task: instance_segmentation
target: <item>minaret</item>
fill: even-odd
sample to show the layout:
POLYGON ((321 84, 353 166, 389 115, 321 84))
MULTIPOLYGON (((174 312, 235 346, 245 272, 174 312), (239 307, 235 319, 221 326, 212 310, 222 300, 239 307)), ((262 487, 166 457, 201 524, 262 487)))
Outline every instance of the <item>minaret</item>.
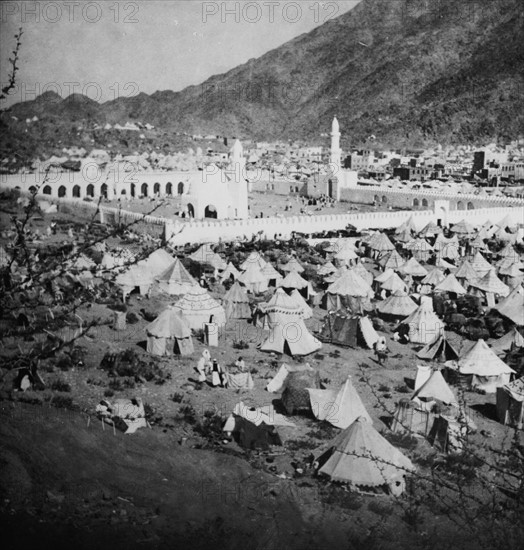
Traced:
POLYGON ((240 180, 240 177, 244 174, 245 168, 245 163, 246 163, 243 152, 243 148, 241 142, 237 139, 231 149, 230 154, 230 167, 235 173, 236 179, 240 180))
POLYGON ((339 123, 335 115, 332 125, 331 138, 331 147, 330 162, 333 172, 337 173, 341 169, 341 164, 340 131, 339 123))
POLYGON ((248 182, 246 176, 246 160, 243 153, 243 146, 237 138, 230 152, 230 169, 233 173, 233 181, 229 188, 231 205, 233 209, 230 216, 243 219, 248 218, 248 182))

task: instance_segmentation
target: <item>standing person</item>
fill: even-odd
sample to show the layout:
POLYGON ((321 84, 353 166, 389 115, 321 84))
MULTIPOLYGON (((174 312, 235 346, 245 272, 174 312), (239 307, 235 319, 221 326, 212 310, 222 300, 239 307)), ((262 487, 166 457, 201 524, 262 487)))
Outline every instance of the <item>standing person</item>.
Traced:
POLYGON ((237 361, 236 360, 235 365, 242 373, 245 372, 245 363, 241 356, 239 357, 237 361))
POLYGON ((216 359, 213 359, 212 366, 212 378, 211 382, 213 386, 213 387, 222 386, 223 386, 223 372, 221 367, 216 359))
POLYGON ((198 373, 198 383, 203 384, 207 379, 207 374, 209 370, 210 366, 210 353, 206 348, 202 353, 202 355, 197 364, 196 369, 198 373))
POLYGON ((374 348, 375 354, 380 365, 384 364, 387 358, 387 346, 385 337, 381 336, 383 337, 379 337, 378 341, 374 344, 374 348))

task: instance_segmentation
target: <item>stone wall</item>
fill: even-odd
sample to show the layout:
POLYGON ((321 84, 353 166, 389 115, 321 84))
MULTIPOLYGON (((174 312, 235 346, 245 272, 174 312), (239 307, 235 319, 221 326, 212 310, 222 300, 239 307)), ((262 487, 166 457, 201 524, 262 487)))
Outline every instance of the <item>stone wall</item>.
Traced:
POLYGON ((471 194, 460 194, 444 193, 438 190, 413 190, 389 189, 378 186, 360 187, 349 189, 341 189, 341 200, 366 204, 377 202, 383 206, 398 208, 417 210, 433 209, 435 205, 435 200, 446 200, 450 202, 450 210, 472 210, 480 208, 516 205, 524 205, 524 200, 515 198, 502 196, 488 197, 471 194))

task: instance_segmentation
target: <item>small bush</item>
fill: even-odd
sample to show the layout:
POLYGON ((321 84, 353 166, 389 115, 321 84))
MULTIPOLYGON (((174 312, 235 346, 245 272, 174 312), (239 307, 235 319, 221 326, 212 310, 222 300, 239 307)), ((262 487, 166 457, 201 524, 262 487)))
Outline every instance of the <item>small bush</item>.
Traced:
POLYGON ((184 396, 182 393, 175 393, 171 396, 171 400, 175 403, 182 403, 184 396))
POLYGON ((250 348, 249 347, 249 343, 243 340, 235 340, 232 345, 234 349, 242 350, 250 348))
POLYGON ((71 392, 72 389, 70 385, 65 382, 61 380, 56 380, 52 382, 51 387, 52 390, 60 392, 71 392))
POLYGON ((206 411, 204 414, 204 418, 202 422, 196 427, 195 431, 207 439, 213 441, 223 437, 223 433, 222 429, 224 422, 221 416, 214 411, 206 411))
POLYGON ((115 394, 114 390, 108 389, 104 391, 104 397, 110 398, 114 396, 115 394))
POLYGON ((70 357, 65 355, 59 358, 57 362, 57 367, 62 371, 67 371, 73 368, 73 363, 70 357))
POLYGON ((391 391, 390 387, 384 384, 380 384, 378 388, 378 391, 383 392, 389 392, 391 391))
POLYGON ((467 482, 471 482, 476 476, 476 471, 483 463, 479 457, 469 454, 448 454, 445 458, 445 468, 448 472, 453 474, 467 482))
POLYGON ((55 395, 51 401, 52 405, 57 408, 62 408, 71 410, 75 410, 78 408, 74 405, 72 397, 71 399, 71 397, 62 396, 58 395, 56 397, 55 395))
POLYGON ((395 391, 399 393, 411 393, 411 390, 405 385, 398 385, 395 387, 395 391))
POLYGON ((190 424, 193 425, 197 424, 196 412, 194 408, 190 405, 187 405, 180 408, 178 418, 185 421, 190 424))

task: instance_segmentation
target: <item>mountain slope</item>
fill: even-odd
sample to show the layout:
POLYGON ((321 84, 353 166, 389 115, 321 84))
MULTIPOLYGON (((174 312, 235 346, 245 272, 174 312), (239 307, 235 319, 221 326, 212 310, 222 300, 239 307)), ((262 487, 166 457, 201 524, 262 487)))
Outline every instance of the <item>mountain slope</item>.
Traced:
MULTIPOLYGON (((524 135, 524 11, 522 0, 477 0, 473 2, 458 0, 364 0, 352 10, 225 74, 213 76, 201 85, 189 87, 180 92, 165 91, 107 102, 95 108, 91 105, 73 111, 76 118, 83 113, 84 120, 118 122, 141 120, 171 131, 242 136, 261 139, 300 138, 318 141, 320 133, 328 131, 332 115, 337 114, 347 143, 362 143, 372 134, 383 144, 423 144, 429 142, 478 142, 500 138, 509 139, 524 135)), ((69 119, 73 115, 54 102, 48 114, 69 119)), ((10 109, 11 114, 28 107, 18 103, 10 109)))

